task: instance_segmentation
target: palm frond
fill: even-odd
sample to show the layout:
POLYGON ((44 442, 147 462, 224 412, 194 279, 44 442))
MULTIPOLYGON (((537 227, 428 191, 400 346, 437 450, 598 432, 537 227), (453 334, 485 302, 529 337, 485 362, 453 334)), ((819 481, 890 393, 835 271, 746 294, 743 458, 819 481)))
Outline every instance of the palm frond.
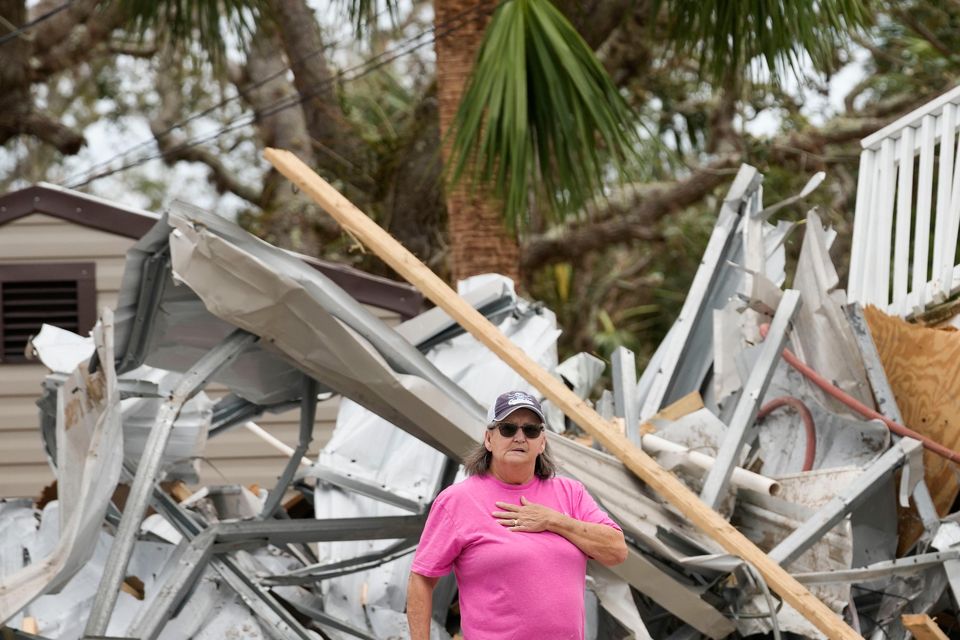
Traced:
POLYGON ((392 24, 397 24, 398 8, 398 0, 359 0, 339 0, 340 5, 344 8, 349 19, 354 28, 355 33, 358 37, 376 28, 380 16, 385 14, 389 16, 392 24))
POLYGON ((750 0, 734 2, 729 0, 655 0, 652 6, 656 16, 663 10, 667 23, 668 36, 679 53, 699 57, 702 72, 719 81, 731 73, 748 73, 753 59, 762 58, 776 79, 791 70, 798 76, 806 54, 818 70, 825 71, 832 69, 837 44, 844 34, 861 29, 870 23, 869 0, 750 0))
POLYGON ((462 99, 453 126, 451 180, 456 181, 467 175, 485 184, 504 205, 507 225, 516 228, 524 226, 530 194, 548 217, 575 211, 600 191, 615 171, 622 175, 641 145, 634 116, 591 50, 568 20, 547 0, 507 0, 500 5, 487 28, 470 81, 462 99))
POLYGON ((234 33, 242 45, 266 13, 266 0, 111 0, 128 18, 130 28, 142 36, 149 31, 154 33, 158 39, 166 39, 181 44, 198 41, 214 60, 222 60, 226 47, 225 29, 234 33))

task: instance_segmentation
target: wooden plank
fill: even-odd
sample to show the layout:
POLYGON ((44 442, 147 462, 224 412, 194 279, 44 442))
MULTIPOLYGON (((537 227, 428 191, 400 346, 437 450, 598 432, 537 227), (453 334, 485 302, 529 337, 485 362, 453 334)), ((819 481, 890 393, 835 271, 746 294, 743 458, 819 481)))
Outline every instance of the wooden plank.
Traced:
POLYGON ((704 408, 703 400, 699 392, 693 391, 675 401, 653 416, 647 421, 640 425, 639 429, 640 435, 656 432, 655 420, 666 420, 675 421, 689 414, 704 408))
POLYGON ((913 635, 916 640, 948 640, 948 637, 928 614, 902 614, 901 621, 908 631, 913 635))
POLYGON ((707 506, 675 476, 657 465, 654 460, 616 431, 582 399, 542 368, 399 243, 294 155, 286 150, 266 149, 266 158, 283 174, 331 214, 340 224, 495 353, 619 459, 633 472, 726 550, 752 564, 763 576, 771 588, 829 638, 856 638, 860 637, 833 612, 721 516, 707 506))
MULTIPOLYGON (((873 307, 867 307, 864 312, 882 364, 905 426, 951 449, 960 448, 960 413, 957 402, 960 397, 960 332, 928 328, 910 324, 899 318, 890 316, 873 307)), ((924 451, 923 458, 926 482, 938 512, 941 516, 946 514, 960 491, 955 464, 929 451, 924 451)), ((899 547, 905 550, 920 535, 922 526, 915 514, 907 510, 899 509, 899 547)))

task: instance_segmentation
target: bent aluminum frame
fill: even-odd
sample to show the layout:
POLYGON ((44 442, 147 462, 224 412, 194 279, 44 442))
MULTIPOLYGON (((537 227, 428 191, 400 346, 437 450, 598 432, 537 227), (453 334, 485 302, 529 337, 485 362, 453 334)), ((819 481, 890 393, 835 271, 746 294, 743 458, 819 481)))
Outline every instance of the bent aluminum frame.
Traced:
POLYGON ((152 428, 139 463, 114 542, 104 570, 85 631, 85 635, 103 635, 106 631, 133 548, 138 529, 147 509, 150 491, 160 467, 160 462, 176 418, 184 404, 197 393, 217 370, 227 365, 246 348, 258 340, 257 336, 238 330, 226 337, 221 344, 206 354, 180 381, 170 398, 165 401, 152 428))
POLYGON ((841 491, 791 534, 782 541, 769 552, 769 557, 785 567, 797 558, 852 511, 866 500, 895 470, 908 461, 911 456, 920 456, 922 452, 922 445, 919 441, 909 438, 903 438, 895 444, 875 461, 849 486, 841 491))
MULTIPOLYGON (((160 490, 155 489, 156 505, 183 532, 184 538, 176 552, 176 568, 159 588, 146 613, 127 634, 134 637, 150 640, 158 637, 164 626, 209 562, 239 593, 260 601, 259 608, 270 607, 272 599, 261 587, 244 575, 230 558, 231 554, 250 548, 258 548, 268 544, 281 545, 306 542, 324 542, 350 540, 403 539, 419 536, 425 521, 425 515, 370 518, 350 518, 322 520, 278 520, 217 523, 205 528, 160 490)), ((331 617, 320 614, 323 621, 360 637, 367 636, 331 617)), ((262 617, 273 618, 275 613, 259 611, 252 601, 247 601, 262 617)))

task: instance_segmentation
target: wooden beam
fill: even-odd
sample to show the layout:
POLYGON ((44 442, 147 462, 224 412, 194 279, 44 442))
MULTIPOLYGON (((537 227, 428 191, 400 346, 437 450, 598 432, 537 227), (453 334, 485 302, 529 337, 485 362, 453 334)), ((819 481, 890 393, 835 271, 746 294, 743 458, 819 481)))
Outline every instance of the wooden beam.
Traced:
POLYGON ((902 614, 901 620, 906 629, 913 635, 916 640, 948 640, 948 637, 928 614, 902 614))
POLYGON ((699 497, 616 430, 562 382, 552 376, 505 336, 481 314, 461 298, 443 281, 391 236, 293 154, 284 150, 266 149, 265 156, 272 165, 335 218, 345 230, 365 245, 445 311, 474 337, 483 343, 549 399, 577 424, 594 437, 629 469, 728 552, 741 558, 758 569, 770 587, 830 639, 861 638, 833 612, 720 515, 701 502, 699 497))

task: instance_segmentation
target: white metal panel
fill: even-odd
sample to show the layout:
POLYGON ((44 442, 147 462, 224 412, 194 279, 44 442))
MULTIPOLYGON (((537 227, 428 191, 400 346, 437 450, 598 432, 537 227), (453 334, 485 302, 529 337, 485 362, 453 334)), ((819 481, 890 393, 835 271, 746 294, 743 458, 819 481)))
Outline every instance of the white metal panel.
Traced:
POLYGON ((897 207, 894 246, 893 302, 896 306, 895 313, 904 314, 908 289, 909 248, 913 195, 914 159, 914 129, 909 127, 903 131, 899 145, 899 170, 897 192, 897 207))

